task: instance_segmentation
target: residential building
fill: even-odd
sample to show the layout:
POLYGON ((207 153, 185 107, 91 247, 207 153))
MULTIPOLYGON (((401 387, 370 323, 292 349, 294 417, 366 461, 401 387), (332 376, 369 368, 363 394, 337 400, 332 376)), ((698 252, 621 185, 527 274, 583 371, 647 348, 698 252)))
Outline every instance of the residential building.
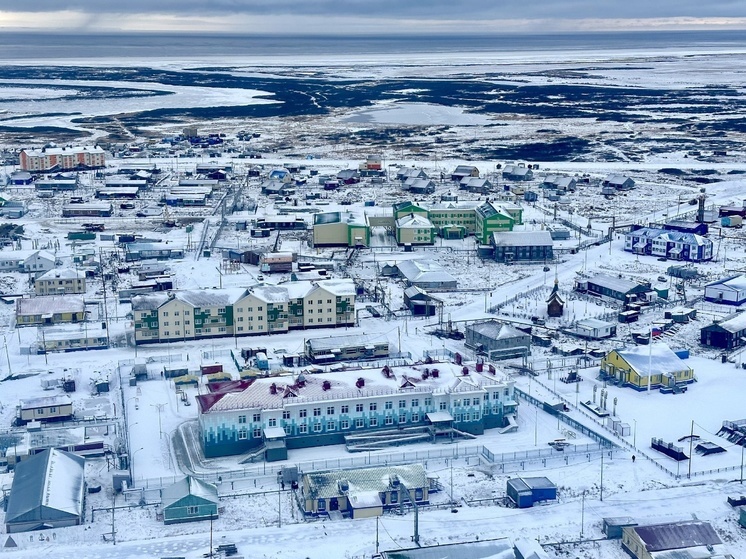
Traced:
POLYGON ((317 471, 303 474, 300 485, 300 501, 306 514, 313 515, 323 515, 336 511, 354 519, 381 516, 385 509, 392 509, 403 503, 411 503, 412 499, 418 504, 428 504, 430 485, 436 481, 429 478, 422 464, 411 464, 399 466, 387 466, 342 470, 317 471))
POLYGON ((237 288, 216 290, 178 291, 169 294, 157 293, 132 297, 132 305, 135 327, 135 343, 141 344, 217 337, 280 333, 296 328, 317 328, 351 326, 355 321, 355 286, 353 281, 348 279, 331 279, 312 282, 292 282, 279 286, 256 286, 249 289, 237 288))
POLYGON ((595 276, 586 278, 577 279, 575 290, 584 293, 588 293, 603 298, 617 300, 626 303, 642 300, 651 300, 653 291, 649 283, 641 283, 619 277, 611 276, 604 274, 596 274, 595 276))
POLYGON ((62 209, 62 217, 111 217, 113 213, 113 206, 111 203, 97 202, 90 202, 86 203, 69 203, 64 205, 62 209))
POLYGON ((366 336, 335 336, 326 338, 310 338, 305 341, 305 355, 314 363, 325 363, 337 361, 343 361, 384 358, 389 356, 390 350, 389 341, 385 338, 366 336))
POLYGON ((631 252, 642 255, 648 255, 679 260, 698 262, 711 260, 713 256, 713 243, 705 237, 696 234, 650 228, 641 228, 625 234, 625 251, 631 252))
POLYGON ((49 147, 36 150, 22 150, 20 156, 20 167, 24 170, 34 172, 57 171, 102 168, 106 166, 106 152, 98 146, 82 146, 74 147, 49 147))
POLYGON ((480 173, 479 174, 479 170, 476 166, 464 165, 458 165, 455 169, 451 174, 451 180, 455 182, 461 182, 465 178, 478 178, 480 173))
POLYGON ((486 353, 490 359, 497 360, 530 355, 531 335, 518 329, 511 325, 494 320, 480 321, 466 326, 465 333, 465 343, 478 351, 486 353))
POLYGON ((635 559, 726 559, 734 557, 726 553, 719 536, 708 522, 697 520, 682 521, 651 525, 623 527, 622 549, 635 559))
POLYGON ((43 274, 53 269, 56 264, 56 260, 53 254, 42 250, 22 250, 18 251, 0 251, 0 273, 16 272, 34 274, 43 274))
POLYGON ((738 312, 727 316, 720 320, 716 320, 711 324, 700 329, 700 341, 702 345, 718 348, 726 350, 731 350, 743 346, 746 339, 746 312, 738 312))
POLYGON ((184 248, 173 244, 163 242, 157 243, 135 242, 125 244, 125 262, 135 262, 143 260, 156 259, 156 260, 179 259, 184 258, 185 253, 184 248))
POLYGON ((621 385, 628 386, 641 391, 650 388, 654 389, 675 390, 695 381, 694 370, 666 345, 662 343, 654 343, 647 346, 641 346, 623 350, 612 350, 601 361, 600 368, 602 373, 613 379, 621 385))
POLYGON ((506 165, 502 171, 502 177, 507 180, 520 181, 528 181, 533 180, 534 177, 533 170, 523 165, 506 165))
POLYGON ((34 285, 35 293, 40 296, 51 295, 84 294, 86 291, 86 278, 85 274, 74 269, 69 268, 53 269, 35 279, 34 285))
POLYGON ((416 286, 423 289, 442 290, 455 289, 457 286, 457 279, 448 272, 443 266, 436 262, 431 260, 405 260, 396 265, 399 275, 404 278, 409 286, 416 286))
POLYGON ((64 421, 72 419, 73 415, 73 404, 71 398, 67 395, 57 395, 36 398, 26 399, 19 401, 15 422, 21 426, 33 421, 40 422, 49 422, 64 421))
POLYGON ((161 502, 164 525, 178 523, 217 519, 219 504, 218 491, 216 486, 191 476, 186 477, 167 487, 162 490, 161 502))
POLYGON ((537 231, 523 232, 510 231, 506 232, 492 232, 489 243, 494 247, 494 259, 498 262, 510 263, 515 262, 550 262, 553 258, 553 241, 549 231, 537 231))
POLYGON ((581 338, 595 340, 608 338, 616 336, 618 326, 614 323, 593 318, 578 320, 573 327, 567 329, 566 332, 581 338))
POLYGON ((16 300, 16 326, 57 324, 62 323, 83 322, 86 318, 85 304, 82 297, 69 295, 62 296, 52 296, 28 298, 20 298, 16 300))
POLYGON ((718 280, 709 284, 705 285, 704 295, 704 299, 711 302, 739 306, 746 301, 746 275, 740 274, 718 280))
POLYGON ((635 185, 635 181, 629 177, 622 175, 615 174, 611 174, 606 177, 601 183, 602 187, 608 187, 612 188, 616 190, 628 190, 633 189, 635 185))
POLYGON ((361 370, 351 377, 349 372, 308 375, 302 374, 296 377, 258 378, 248 385, 235 386, 230 390, 197 396, 200 434, 205 456, 212 457, 260 451, 268 437, 266 430, 280 428, 286 433, 278 440, 274 431, 270 431, 274 441, 284 445, 288 449, 337 444, 361 444, 350 439, 371 434, 399 434, 403 430, 421 440, 433 440, 437 436, 456 436, 458 430, 480 435, 487 429, 505 427, 516 413, 517 403, 514 398, 514 382, 490 365, 490 372, 478 372, 470 367, 468 376, 463 374, 462 366, 440 363, 436 371, 403 367, 390 370, 388 375, 382 375, 380 370, 361 370))

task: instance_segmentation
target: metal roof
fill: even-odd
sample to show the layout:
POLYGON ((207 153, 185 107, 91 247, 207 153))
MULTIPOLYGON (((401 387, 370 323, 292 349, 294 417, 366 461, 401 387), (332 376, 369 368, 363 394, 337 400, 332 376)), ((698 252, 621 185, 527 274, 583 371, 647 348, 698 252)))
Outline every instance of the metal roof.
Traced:
POLYGON ((617 350, 618 355, 624 359, 639 375, 644 377, 649 374, 656 375, 663 375, 692 369, 666 345, 661 343, 655 343, 645 346, 641 346, 626 350, 617 350))
POLYGON ((64 451, 48 449, 16 465, 11 492, 8 502, 5 518, 6 523, 39 521, 40 525, 47 521, 62 520, 75 516, 82 517, 84 497, 84 472, 85 462, 84 458, 64 451))
POLYGON ((639 526, 630 528, 636 532, 645 545, 648 552, 652 552, 687 548, 691 547, 722 544, 721 540, 710 524, 704 521, 683 521, 655 525, 639 526))
POLYGON ((428 483, 426 471, 420 463, 401 466, 389 466, 348 470, 339 470, 312 472, 305 475, 309 487, 307 496, 311 498, 329 498, 348 493, 362 493, 372 491, 383 492, 395 489, 400 485, 410 489, 427 487, 428 483), (347 483, 347 490, 342 491, 339 483, 347 483))
POLYGON ((537 246, 553 246, 553 242, 550 231, 531 231, 527 232, 521 231, 509 231, 507 232, 493 232, 492 237, 495 246, 512 246, 516 247, 537 246))
POLYGON ((219 503, 218 492, 216 486, 191 476, 186 477, 167 487, 162 490, 162 506, 166 508, 176 503, 185 497, 191 495, 208 501, 217 504, 219 503))

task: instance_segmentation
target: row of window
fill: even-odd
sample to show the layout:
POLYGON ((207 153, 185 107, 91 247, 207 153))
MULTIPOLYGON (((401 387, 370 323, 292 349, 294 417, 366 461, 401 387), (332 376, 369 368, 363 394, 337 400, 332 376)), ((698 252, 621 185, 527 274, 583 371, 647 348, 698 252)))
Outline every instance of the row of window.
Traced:
MULTIPOLYGON (((369 418, 359 417, 352 420, 344 419, 339 421, 331 420, 325 422, 316 422, 311 425, 311 429, 313 433, 320 433, 324 431, 324 427, 326 427, 326 432, 331 432, 336 431, 339 424, 339 430, 349 430, 353 424, 356 429, 379 427, 379 423, 378 418, 374 417, 369 418)), ((475 421, 479 421, 481 417, 479 410, 471 413, 455 414, 454 419, 455 423, 475 421)), ((407 416, 403 414, 396 418, 393 416, 385 416, 382 426, 392 426, 396 424, 403 424, 407 423, 407 416)), ((238 431, 238 440, 247 440, 249 436, 249 429, 246 427, 241 427, 238 431)), ((299 434, 309 434, 309 425, 306 423, 302 423, 297 426, 299 434)), ((257 439, 262 437, 264 431, 259 427, 254 427, 252 431, 252 437, 257 439)), ((420 413, 413 413, 411 417, 411 423, 419 423, 421 419, 420 413)), ((287 435, 292 435, 292 425, 285 425, 284 429, 287 435)), ((270 419, 268 427, 276 427, 277 423, 276 419, 270 419)), ((494 412, 499 413, 499 407, 495 406, 494 412)))

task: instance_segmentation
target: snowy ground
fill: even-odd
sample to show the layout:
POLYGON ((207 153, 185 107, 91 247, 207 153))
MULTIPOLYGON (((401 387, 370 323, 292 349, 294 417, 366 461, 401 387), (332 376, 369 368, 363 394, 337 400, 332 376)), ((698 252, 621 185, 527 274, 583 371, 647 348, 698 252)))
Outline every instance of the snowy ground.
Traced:
MULTIPOLYGON (((402 450, 434 453, 426 468, 438 474, 444 489, 433 497, 434 508, 421 511, 419 522, 423 545, 471 540, 520 534, 547 543, 577 542, 546 548, 557 557, 626 558, 617 542, 599 541, 603 516, 632 516, 642 523, 694 518, 712 521, 735 557, 746 556, 746 538, 725 498, 740 492, 742 453, 715 435, 722 421, 743 419, 746 375, 736 354, 732 363, 720 363, 718 353, 699 348, 699 327, 733 309, 695 302, 700 319, 665 340, 672 347, 693 349, 692 365, 699 380, 684 394, 641 393, 599 383, 596 369, 582 369, 579 390, 543 373, 536 378, 516 376, 517 387, 544 400, 566 399, 572 417, 599 431, 620 445, 602 461, 599 453, 510 462, 499 467, 447 446, 459 458, 438 458, 445 445, 416 445, 402 450), (560 502, 523 511, 498 506, 490 500, 503 497, 507 477, 521 473, 549 476, 560 488, 560 502), (679 465, 648 447, 652 436, 675 442, 692 432, 727 449, 724 454, 691 459, 679 465), (593 398, 593 387, 609 389, 609 408, 616 397, 616 415, 635 428, 629 436, 617 438, 575 405, 593 398), (452 498, 460 504, 454 514, 447 505, 452 498)), ((169 383, 157 377, 136 387, 120 387, 117 363, 138 356, 199 363, 231 349, 261 345, 287 354, 301 351, 306 333, 173 344, 167 347, 127 347, 124 336, 132 329, 128 304, 115 304, 111 286, 94 279, 86 297, 103 302, 101 290, 108 289, 109 330, 118 346, 107 351, 25 356, 19 351, 39 335, 31 329, 13 329, 13 305, 0 305, 0 315, 8 373, 29 377, 0 382, 0 426, 11 424, 17 399, 46 395, 39 380, 74 375, 79 384, 75 399, 77 412, 99 405, 120 419, 125 406, 136 485, 179 476, 170 441, 178 425, 196 419, 196 405, 185 406, 169 383), (91 381, 104 375, 112 380, 112 393, 92 398, 91 381)), ((554 223, 554 213, 600 236, 613 224, 655 221, 694 210, 687 202, 706 188, 708 206, 742 203, 746 165, 739 149, 725 158, 688 157, 684 151, 649 153, 643 139, 667 127, 652 120, 614 127, 614 134, 634 135, 635 150, 614 153, 613 161, 540 162, 540 177, 548 171, 590 176, 592 186, 581 186, 559 206, 544 200, 525 207, 523 230, 530 231, 554 223), (631 174, 638 188, 611 201, 600 195, 596 182, 612 171, 631 174), (664 167, 681 169, 682 177, 658 172, 664 167), (718 181, 707 184, 694 180, 704 177, 718 181)), ((380 231, 376 242, 392 250, 361 254, 350 267, 337 271, 372 284, 383 261, 417 258, 436 259, 458 278, 462 290, 447 295, 444 318, 457 322, 491 316, 487 309, 500 304, 503 317, 523 322, 545 314, 545 300, 556 276, 568 305, 565 318, 547 320, 547 327, 556 328, 577 320, 616 312, 616 307, 571 293, 576 273, 601 271, 663 285, 658 279, 672 263, 622 252, 623 239, 574 254, 564 253, 545 273, 542 266, 503 266, 453 254, 448 249, 474 248, 473 241, 444 243, 435 250, 400 253, 380 231)), ((209 129, 261 129, 263 137, 250 146, 267 152, 261 161, 237 160, 226 154, 241 178, 252 163, 271 167, 297 161, 327 175, 356 165, 371 146, 329 141, 326 135, 343 127, 402 125, 423 126, 453 126, 453 144, 476 138, 481 142, 514 141, 555 126, 577 134, 600 134, 611 125, 595 119, 544 121, 505 117, 496 135, 481 116, 449 107, 403 103, 335 113, 324 119, 227 120, 204 123, 209 129), (297 136, 299 146, 273 155, 271 148, 297 136)), ((224 511, 214 525, 214 543, 230 541, 246 556, 269 558, 369 557, 375 550, 376 521, 303 521, 287 493, 278 493, 274 474, 280 463, 220 486, 224 511)), ((153 506, 138 506, 140 493, 116 497, 117 545, 102 542, 101 535, 112 530, 110 508, 113 494, 106 460, 89 460, 86 474, 89 485, 102 484, 103 492, 89 496, 85 526, 70 528, 16 537, 18 550, 4 550, 10 558, 52 553, 61 558, 172 556, 200 557, 209 546, 209 522, 163 527, 153 506)), ((137 218, 135 212, 154 205, 166 187, 206 158, 190 158, 122 160, 111 165, 157 162, 169 175, 159 189, 106 222, 107 232, 136 232, 194 250, 205 223, 197 221, 191 234, 184 227, 188 219, 208 216, 210 239, 221 215, 216 202, 209 210, 183 209, 171 211, 182 226, 166 231, 157 220, 137 218)), ((20 248, 50 248, 66 265, 87 248, 107 266, 119 267, 112 242, 70 243, 62 237, 88 220, 59 220, 62 199, 38 200, 31 189, 11 189, 8 196, 31 201, 31 212, 19 222, 27 229, 20 248)), ((633 79, 640 86, 669 86, 673 74, 681 87, 732 79, 736 74, 734 57, 706 56, 658 61, 644 57, 633 61, 634 72, 615 69, 621 61, 611 58, 585 83, 633 79), (657 64, 657 73, 641 69, 645 64, 657 64)), ((521 401, 518 432, 506 435, 490 432, 465 446, 483 445, 495 454, 547 449, 547 442, 573 435, 553 417, 521 401)), ((438 319, 378 319, 362 314, 360 326, 331 334, 374 333, 387 336, 392 345, 419 358, 426 349, 449 349, 467 354, 462 343, 422 334, 438 319)), ((226 270, 219 254, 198 258, 190 251, 184 260, 168 262, 181 289, 252 285, 260 272, 252 265, 226 270)), ((687 304, 701 294, 704 283, 745 267, 744 230, 724 230, 713 234, 717 253, 713 262, 695 265, 702 278, 686 284, 687 304)), ((437 178, 461 163, 473 163, 502 186, 494 160, 463 161, 445 149, 428 153, 391 147, 384 152, 386 166, 417 165, 437 178)), ((277 215, 285 202, 272 203, 259 195, 259 180, 241 186, 244 198, 261 200, 257 211, 232 214, 215 245, 219 248, 268 248, 275 242, 253 239, 230 225, 265 215, 277 215)), ((364 182, 328 195, 316 209, 332 211, 375 199, 373 212, 410 197, 395 185, 364 182)), ((377 69, 387 77, 425 72, 451 76, 475 70, 453 61, 420 68, 416 60, 382 69, 378 60, 363 67, 325 70, 338 78, 377 69)), ((571 65, 555 59, 538 62, 526 59, 509 61, 512 77, 547 84, 571 65)), ((381 550, 411 546, 413 515, 386 515, 380 523, 381 550)), ((221 98, 192 88, 172 98, 195 107, 258 102, 253 92, 226 90, 221 98)), ((351 458, 340 446, 291 451, 288 462, 324 464, 351 458)), ((620 325, 617 338, 591 344, 603 351, 631 343, 630 329, 645 329, 664 312, 648 312, 632 327, 620 325)), ((311 249, 302 233, 281 236, 279 249, 332 259, 335 251, 311 249)), ((13 116, 15 126, 65 124, 69 117, 13 116)), ((4 293, 29 292, 28 278, 11 274, 1 277, 4 293)), ((232 458, 203 463, 203 472, 238 468, 232 458)), ((385 281, 394 310, 402 303, 401 282, 385 281)), ((236 72, 287 72, 265 61, 261 67, 236 65, 236 72)), ((28 91, 19 83, 13 88, 18 112, 28 107, 28 91)), ((449 182, 438 182, 436 195, 422 198, 425 203, 456 189, 449 182)), ((96 188, 92 177, 86 177, 80 194, 90 198, 96 188)), ((123 272, 117 275, 118 287, 130 285, 136 276, 123 272)), ((174 133, 176 125, 154 126, 153 134, 174 133)), ((45 89, 42 96, 55 106, 59 93, 45 89)), ((483 61, 482 71, 505 69, 493 61, 483 61)), ((556 345, 579 344, 561 333, 556 345)), ((278 284, 289 277, 272 274, 265 281, 278 284)), ((9 488, 13 475, 2 474, 0 486, 9 488)), ((586 235, 557 245, 574 248, 586 235)), ((102 106, 98 115, 118 111, 116 106, 102 106)), ((685 304, 669 278, 672 297, 685 304)), ((551 356, 536 348, 536 362, 551 356)), ((592 441, 577 435, 573 442, 583 445, 592 441)), ((186 395, 191 402, 198 389, 189 388, 186 395)), ((303 208, 303 188, 295 196, 303 208)), ((123 434, 112 431, 111 444, 123 434)), ((367 460, 385 460, 383 452, 367 460)), ((142 494, 152 503, 154 491, 142 494)))

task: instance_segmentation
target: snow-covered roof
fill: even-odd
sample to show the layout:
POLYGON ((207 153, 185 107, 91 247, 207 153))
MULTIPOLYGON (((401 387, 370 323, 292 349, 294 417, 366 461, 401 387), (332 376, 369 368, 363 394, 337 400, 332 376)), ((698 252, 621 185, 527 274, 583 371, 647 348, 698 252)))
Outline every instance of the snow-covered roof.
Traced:
POLYGON ((356 291, 354 281, 348 278, 336 278, 334 279, 322 280, 315 282, 316 286, 336 296, 345 297, 355 295, 356 291))
POLYGON ((243 288, 226 288, 224 289, 210 289, 190 291, 184 291, 176 292, 176 298, 194 307, 202 308, 228 306, 233 304, 246 294, 247 290, 243 288))
POLYGON ((526 337, 530 335, 518 329, 511 325, 493 320, 489 321, 477 323, 467 326, 467 330, 471 330, 482 335, 496 340, 520 337, 526 337))
POLYGON ((740 274, 742 275, 736 275, 725 278, 706 284, 705 288, 711 287, 718 286, 726 287, 735 290, 746 290, 746 275, 740 274))
POLYGON ((398 484, 410 489, 427 487, 427 472, 421 464, 412 464, 401 466, 388 466, 347 470, 339 470, 312 472, 305 475, 308 485, 308 498, 329 498, 347 493, 358 494, 371 491, 382 492, 394 489, 398 484), (344 491, 342 487, 348 487, 344 491))
POLYGON ((37 281, 42 280, 50 280, 61 279, 65 280, 70 279, 85 279, 85 274, 74 269, 70 268, 61 268, 59 269, 53 269, 47 272, 38 278, 37 277, 37 281))
POLYGON ((79 313, 84 311, 85 305, 82 296, 42 296, 44 297, 22 298, 17 300, 18 305, 17 309, 18 315, 49 315, 65 313, 79 313))
POLYGON ((167 293, 155 293, 151 294, 138 295, 132 298, 132 311, 149 311, 156 310, 163 304, 168 301, 169 297, 167 293))
POLYGON ((38 521, 40 526, 49 521, 60 520, 76 516, 82 518, 84 497, 84 476, 85 458, 60 450, 48 449, 16 465, 13 483, 5 517, 5 523, 38 521))
POLYGON ((430 220, 419 214, 414 214, 414 213, 402 217, 397 220, 396 223, 397 228, 404 229, 419 229, 432 228, 434 227, 430 220))
POLYGON ((550 231, 508 231, 504 232, 493 232, 492 237, 495 246, 517 246, 521 247, 530 246, 552 246, 553 242, 550 231))
POLYGON ((648 374, 657 375, 664 375, 676 372, 690 369, 666 344, 658 343, 653 343, 646 346, 641 346, 626 350, 617 350, 618 354, 642 377, 648 376, 648 374))
POLYGON ((644 544, 648 552, 652 552, 687 548, 701 546, 722 544, 722 541, 709 523, 704 521, 697 521, 693 520, 652 525, 631 527, 636 532, 644 544))
POLYGON ((604 274, 598 274, 587 279, 588 282, 599 286, 604 287, 616 292, 625 293, 637 288, 644 287, 643 285, 637 282, 623 278, 611 276, 604 274))
POLYGON ((397 264, 398 272, 412 283, 445 283, 456 282, 455 278, 436 262, 427 260, 407 260, 397 264))
POLYGON ((20 400, 19 403, 20 407, 24 410, 54 406, 59 407, 71 404, 72 401, 70 397, 65 395, 57 395, 53 396, 49 396, 20 400))
POLYGON ((743 331, 746 327, 746 312, 739 312, 726 316, 723 320, 718 323, 719 327, 729 332, 736 333, 743 331))
POLYGON ((286 303, 289 299, 288 291, 285 287, 271 286, 259 286, 251 288, 250 292, 251 294, 265 302, 270 303, 286 303))
POLYGON ((97 153, 101 154, 105 153, 103 149, 97 145, 95 146, 81 146, 59 147, 47 147, 40 149, 30 149, 22 150, 28 155, 34 157, 41 157, 53 155, 72 155, 80 153, 97 153))
POLYGON ((206 500, 215 504, 219 503, 218 492, 216 486, 191 476, 187 476, 162 490, 162 504, 164 508, 172 505, 188 495, 192 495, 206 500))

